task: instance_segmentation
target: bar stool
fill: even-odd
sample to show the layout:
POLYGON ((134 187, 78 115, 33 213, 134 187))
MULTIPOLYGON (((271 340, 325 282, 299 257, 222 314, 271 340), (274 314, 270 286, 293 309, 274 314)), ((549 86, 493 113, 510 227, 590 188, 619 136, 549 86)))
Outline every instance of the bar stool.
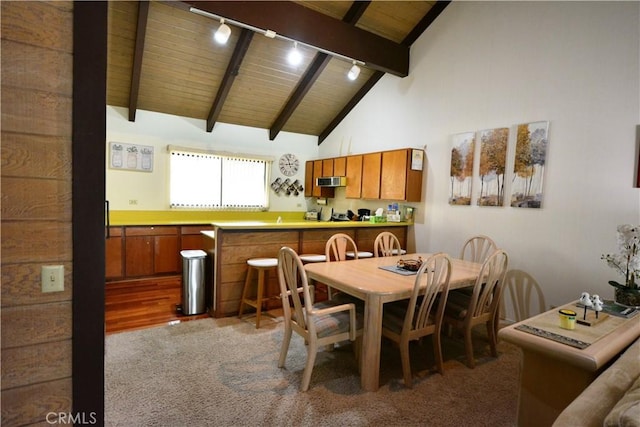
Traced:
POLYGON ((243 313, 243 309, 245 304, 256 308, 256 329, 258 329, 260 323, 263 301, 269 299, 275 299, 275 297, 264 298, 265 276, 268 277, 269 271, 277 268, 278 262, 277 258, 256 258, 247 260, 248 268, 239 309, 238 317, 240 318, 243 313), (250 299, 248 295, 253 272, 258 272, 258 282, 257 286, 256 299, 250 299))
MULTIPOLYGON (((367 251, 358 251, 358 255, 357 258, 359 259, 366 258, 370 258, 374 256, 375 255, 371 252, 367 251)), ((347 251, 345 255, 349 258, 355 258, 355 252, 353 251, 347 251)))
MULTIPOLYGON (((322 262, 326 262, 326 255, 320 254, 303 254, 299 256, 300 260, 305 264, 311 263, 322 262)), ((315 280, 310 279, 310 284, 312 284, 314 291, 319 288, 323 292, 328 293, 328 287, 323 284, 319 287, 315 280)), ((313 295, 312 298, 314 300, 316 299, 316 295, 313 295)))
POLYGON ((299 257, 303 263, 326 262, 326 255, 316 254, 301 254, 303 255, 299 255, 299 257))

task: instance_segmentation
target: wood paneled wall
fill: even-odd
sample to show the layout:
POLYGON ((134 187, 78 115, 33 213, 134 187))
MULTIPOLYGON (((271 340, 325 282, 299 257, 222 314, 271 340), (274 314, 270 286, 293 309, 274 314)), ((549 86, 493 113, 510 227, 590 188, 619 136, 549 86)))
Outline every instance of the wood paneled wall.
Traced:
POLYGON ((72 104, 73 2, 29 2, 9 1, 1 3, 2 95, 1 146, 1 224, 2 243, 1 322, 2 426, 44 424, 48 412, 72 412, 72 377, 72 306, 72 270, 71 179, 72 104), (65 288, 64 292, 40 293, 40 266, 62 264, 65 268, 65 288))

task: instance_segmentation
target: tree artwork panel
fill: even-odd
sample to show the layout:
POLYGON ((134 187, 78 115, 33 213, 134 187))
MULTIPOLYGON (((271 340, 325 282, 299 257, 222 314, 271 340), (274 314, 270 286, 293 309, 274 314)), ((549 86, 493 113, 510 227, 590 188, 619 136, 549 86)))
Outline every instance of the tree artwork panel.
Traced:
POLYGON ((450 185, 450 191, 449 204, 454 205, 470 205, 471 201, 473 178, 473 164, 475 148, 475 132, 468 132, 459 134, 453 136, 453 144, 451 152, 450 185))
POLYGON ((511 197, 511 206, 523 208, 540 208, 542 203, 543 189, 543 181, 548 141, 548 121, 523 123, 517 126, 517 136, 515 152, 514 170, 511 197))
POLYGON ((480 155, 479 166, 480 192, 477 203, 480 206, 503 206, 504 196, 504 183, 506 159, 509 131, 508 127, 485 130, 480 132, 480 155))

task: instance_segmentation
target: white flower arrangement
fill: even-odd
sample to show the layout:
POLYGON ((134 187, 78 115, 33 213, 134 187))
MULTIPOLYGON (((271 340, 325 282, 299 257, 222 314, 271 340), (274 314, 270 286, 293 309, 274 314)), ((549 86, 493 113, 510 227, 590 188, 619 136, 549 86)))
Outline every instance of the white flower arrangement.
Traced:
POLYGON ((637 279, 640 279, 640 226, 634 226, 626 224, 617 226, 617 241, 619 250, 619 254, 605 254, 600 258, 605 260, 609 266, 613 268, 621 274, 625 279, 624 285, 614 281, 609 281, 611 285, 622 288, 639 289, 637 279))

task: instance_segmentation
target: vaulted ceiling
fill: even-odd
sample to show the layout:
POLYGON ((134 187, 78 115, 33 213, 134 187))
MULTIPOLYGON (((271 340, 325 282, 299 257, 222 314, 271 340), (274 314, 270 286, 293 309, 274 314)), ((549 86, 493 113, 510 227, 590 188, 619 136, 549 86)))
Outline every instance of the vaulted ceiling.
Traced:
POLYGON ((129 108, 129 120, 134 121, 138 109, 206 120, 204 131, 211 132, 216 123, 227 123, 268 129, 270 139, 274 140, 281 131, 316 135, 320 144, 386 72, 403 78, 409 73, 410 46, 446 7, 449 1, 158 1, 145 2, 109 1, 107 101, 109 105, 129 108), (232 30, 229 41, 222 46, 212 39, 220 23, 218 19, 223 17, 232 30), (304 58, 299 66, 291 66, 286 59, 295 40, 304 58), (347 73, 353 64, 354 59, 362 70, 356 80, 348 80, 347 73), (276 38, 265 37, 265 30, 276 32, 276 38))

